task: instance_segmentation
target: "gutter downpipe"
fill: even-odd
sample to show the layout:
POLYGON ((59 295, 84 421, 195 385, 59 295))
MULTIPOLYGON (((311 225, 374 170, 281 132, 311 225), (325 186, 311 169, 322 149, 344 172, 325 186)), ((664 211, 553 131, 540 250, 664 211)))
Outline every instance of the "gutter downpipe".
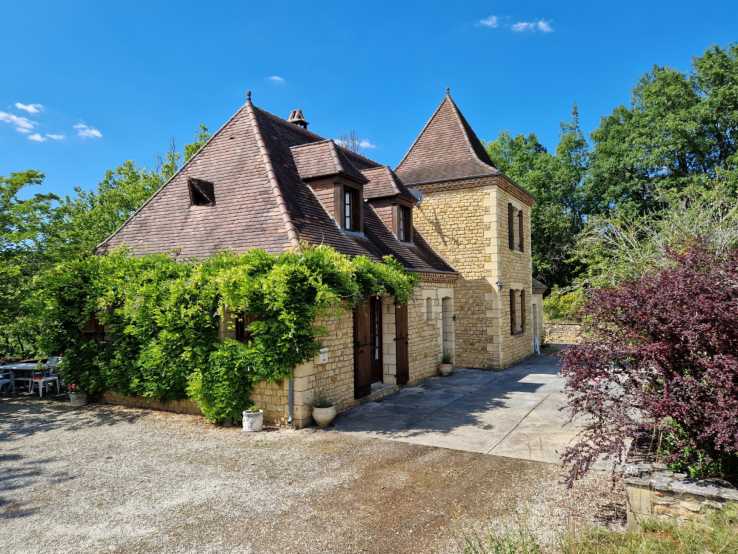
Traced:
POLYGON ((294 400, 294 381, 293 377, 290 377, 288 383, 288 425, 292 426, 293 422, 294 400))

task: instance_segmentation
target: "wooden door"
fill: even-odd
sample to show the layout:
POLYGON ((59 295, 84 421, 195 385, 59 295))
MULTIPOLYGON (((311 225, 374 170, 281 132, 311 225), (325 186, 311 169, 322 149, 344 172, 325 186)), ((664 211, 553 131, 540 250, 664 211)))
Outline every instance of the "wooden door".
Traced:
POLYGON ((354 392, 357 399, 368 395, 371 389, 372 375, 372 352, 370 307, 368 302, 363 302, 354 309, 354 392))
POLYGON ((382 298, 372 297, 370 301, 371 344, 371 355, 372 377, 372 382, 382 382, 383 380, 382 318, 382 298))
POLYGON ((407 304, 395 305, 396 359, 396 372, 397 384, 402 385, 406 384, 409 380, 408 336, 408 315, 407 304))

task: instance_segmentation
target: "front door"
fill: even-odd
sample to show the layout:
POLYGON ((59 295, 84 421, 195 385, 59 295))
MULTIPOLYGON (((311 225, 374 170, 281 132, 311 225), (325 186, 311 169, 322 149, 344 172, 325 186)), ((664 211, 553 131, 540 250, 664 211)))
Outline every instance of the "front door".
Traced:
POLYGON ((395 305, 396 359, 397 368, 396 379, 398 385, 405 385, 409 380, 408 338, 408 315, 407 304, 395 305))
POLYGON ((358 305, 354 311, 354 392, 357 399, 368 395, 371 390, 371 383, 382 380, 383 369, 382 356, 381 310, 382 306, 381 298, 373 298, 358 305))

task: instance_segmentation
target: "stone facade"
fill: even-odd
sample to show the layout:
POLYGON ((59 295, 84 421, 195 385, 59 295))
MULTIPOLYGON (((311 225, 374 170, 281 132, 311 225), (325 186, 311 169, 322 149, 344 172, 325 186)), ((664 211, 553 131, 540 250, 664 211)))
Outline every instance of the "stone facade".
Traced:
POLYGON ((413 212, 416 231, 461 275, 455 286, 455 363, 460 366, 497 368, 506 367, 532 354, 532 331, 531 314, 532 288, 530 244, 530 207, 500 185, 498 177, 416 186, 423 195, 422 203, 413 212), (526 316, 522 333, 513 335, 510 330, 509 292, 510 288, 525 292, 526 316), (511 250, 508 244, 508 202, 523 213, 523 251, 511 250))
POLYGON ((545 322, 545 342, 549 344, 578 344, 581 339, 581 325, 576 323, 545 322))
POLYGON ((727 502, 738 502, 738 489, 721 486, 708 482, 696 482, 686 479, 686 475, 665 470, 662 465, 645 463, 626 466, 624 483, 627 497, 627 517, 629 526, 634 526, 641 521, 651 519, 666 519, 679 521, 692 520, 702 521, 711 511, 722 508, 727 502))

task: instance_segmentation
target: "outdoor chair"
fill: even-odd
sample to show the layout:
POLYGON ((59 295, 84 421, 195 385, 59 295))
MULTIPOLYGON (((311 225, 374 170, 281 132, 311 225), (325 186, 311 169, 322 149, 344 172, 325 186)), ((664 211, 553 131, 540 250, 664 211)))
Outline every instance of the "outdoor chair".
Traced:
POLYGON ((6 387, 11 391, 13 390, 14 386, 13 377, 11 373, 0 373, 0 392, 6 387))
POLYGON ((38 388, 40 399, 43 395, 45 390, 48 395, 49 384, 54 382, 57 395, 60 393, 60 384, 58 376, 46 371, 44 372, 38 372, 34 373, 32 379, 30 387, 30 392, 33 392, 35 388, 38 388))

